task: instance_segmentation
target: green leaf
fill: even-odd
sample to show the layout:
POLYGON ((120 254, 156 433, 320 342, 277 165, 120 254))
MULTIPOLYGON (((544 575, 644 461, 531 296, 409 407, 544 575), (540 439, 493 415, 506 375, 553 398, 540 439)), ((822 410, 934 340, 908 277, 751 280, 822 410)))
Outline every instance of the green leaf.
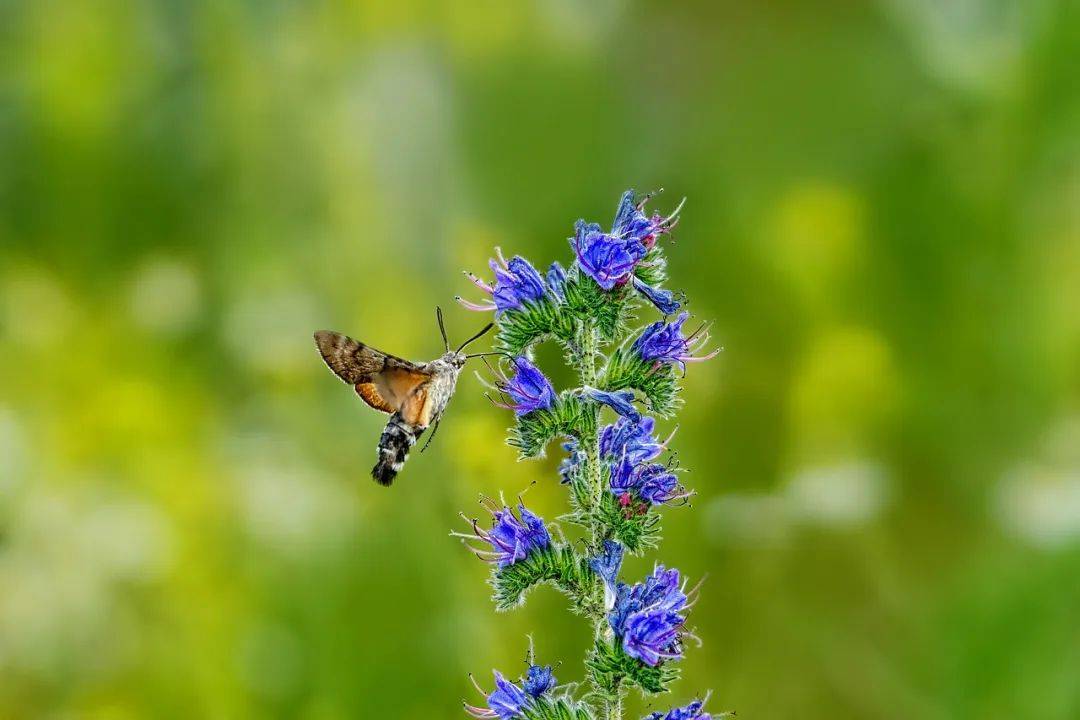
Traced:
POLYGON ((578 271, 569 275, 564 287, 565 302, 568 309, 584 323, 595 325, 603 339, 608 342, 614 341, 624 332, 630 319, 631 303, 627 302, 629 289, 626 285, 614 288, 610 291, 603 290, 596 282, 578 271))
POLYGON ((663 662, 656 666, 650 666, 627 654, 618 638, 614 638, 611 642, 601 639, 597 640, 594 649, 587 659, 586 664, 595 683, 609 693, 617 692, 621 684, 627 683, 637 686, 644 694, 658 694, 668 691, 668 685, 679 677, 678 670, 669 663, 663 662))
POLYGON ((651 510, 648 505, 637 499, 627 506, 621 505, 618 498, 610 492, 605 492, 601 500, 601 505, 597 513, 598 518, 609 530, 612 536, 625 546, 626 550, 634 554, 639 554, 647 549, 655 548, 660 542, 660 515, 651 510))
POLYGON ((603 389, 610 391, 632 389, 640 391, 648 399, 650 413, 664 417, 669 416, 675 412, 681 403, 678 395, 679 389, 676 379, 674 367, 667 363, 651 364, 646 362, 630 348, 618 348, 613 353, 604 369, 603 389))
POLYGON ((519 417, 515 426, 511 428, 507 444, 519 449, 522 458, 530 458, 542 455, 547 445, 556 438, 568 436, 580 437, 596 431, 595 413, 591 411, 573 391, 564 391, 556 400, 552 408, 537 410, 519 417))
POLYGON ((533 552, 524 559, 494 571, 490 582, 494 588, 493 597, 497 610, 507 610, 522 604, 528 591, 540 584, 549 583, 565 593, 571 600, 575 609, 582 611, 590 607, 595 575, 589 567, 587 558, 579 557, 570 546, 554 545, 542 550, 533 552))
POLYGON ((635 268, 634 274, 644 283, 658 288, 667 278, 667 262, 658 242, 648 252, 645 257, 635 268))
POLYGON ((544 297, 541 301, 526 303, 523 307, 502 312, 497 318, 496 348, 515 356, 525 354, 531 346, 549 337, 554 336, 565 341, 573 336, 573 319, 564 312, 564 308, 549 297, 544 297))
POLYGON ((527 720, 594 720, 594 715, 591 709, 583 703, 578 702, 567 696, 557 697, 542 696, 534 699, 521 711, 521 717, 527 720))

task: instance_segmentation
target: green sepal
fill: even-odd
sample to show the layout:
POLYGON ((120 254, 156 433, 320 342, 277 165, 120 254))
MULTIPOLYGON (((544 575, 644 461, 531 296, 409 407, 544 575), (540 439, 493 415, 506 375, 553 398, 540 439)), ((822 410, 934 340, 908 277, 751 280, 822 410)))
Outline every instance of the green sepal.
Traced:
POLYGON ((610 391, 633 389, 640 391, 648 401, 650 412, 663 417, 669 416, 677 410, 680 403, 678 395, 679 390, 674 367, 667 363, 654 364, 646 362, 632 348, 618 348, 613 353, 604 371, 603 389, 610 391))
POLYGON ((565 303, 570 312, 587 324, 594 323, 602 338, 608 342, 614 341, 626 327, 629 317, 630 305, 627 301, 628 286, 615 287, 610 291, 605 291, 592 279, 577 271, 570 274, 564 286, 565 303))
POLYGON ((658 288, 667 278, 667 260, 657 243, 647 253, 643 260, 635 266, 634 275, 645 284, 658 288))
POLYGON ((600 507, 597 514, 600 520, 610 531, 613 537, 621 543, 629 553, 638 554, 647 549, 656 548, 660 539, 660 514, 651 511, 649 505, 635 498, 629 505, 623 506, 615 495, 609 491, 605 491, 601 499, 600 507))
POLYGON ((572 472, 569 478, 569 484, 571 513, 564 517, 570 521, 584 527, 589 527, 593 516, 590 507, 592 500, 592 490, 589 485, 588 460, 586 459, 581 465, 572 472))
POLYGON ((552 335, 564 341, 572 337, 574 329, 572 318, 567 315, 561 306, 547 296, 538 301, 527 303, 519 308, 504 311, 497 316, 496 348, 515 356, 525 354, 531 346, 552 335))
POLYGON ((508 444, 518 449, 522 458, 530 458, 542 455, 547 444, 559 437, 570 436, 579 437, 596 431, 596 414, 572 391, 563 391, 550 409, 537 410, 518 417, 516 425, 510 429, 508 444))
POLYGON ((583 703, 578 702, 567 696, 559 697, 551 697, 543 696, 539 698, 533 698, 518 714, 525 720, 594 720, 595 716, 590 708, 583 703))
POLYGON ((552 545, 545 549, 531 552, 525 559, 495 570, 490 581, 494 589, 493 599, 498 610, 507 610, 521 605, 527 592, 539 584, 550 583, 569 597, 576 611, 584 611, 589 605, 595 576, 588 565, 588 560, 577 555, 570 546, 562 545, 552 545))
POLYGON ((612 693, 617 692, 620 685, 626 683, 637 686, 644 694, 656 694, 668 691, 668 685, 678 678, 679 670, 666 661, 656 666, 650 666, 631 656, 625 652, 619 639, 615 638, 612 642, 602 639, 598 639, 593 650, 587 659, 586 664, 596 684, 607 692, 612 693))

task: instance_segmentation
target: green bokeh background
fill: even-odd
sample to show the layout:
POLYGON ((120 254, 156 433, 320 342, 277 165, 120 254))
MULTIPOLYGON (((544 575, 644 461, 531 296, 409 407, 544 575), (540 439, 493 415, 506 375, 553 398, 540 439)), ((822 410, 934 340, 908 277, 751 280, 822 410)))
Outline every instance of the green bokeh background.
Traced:
POLYGON ((484 567, 446 535, 481 493, 521 492, 549 519, 566 503, 553 473, 559 457, 521 464, 501 441, 509 419, 466 374, 436 442, 386 491, 367 479, 381 420, 327 373, 310 343, 314 328, 336 328, 416 360, 441 350, 432 310, 440 302, 458 339, 485 321, 451 302, 497 246, 543 263, 568 257, 566 238, 576 217, 608 223, 621 190, 665 187, 658 209, 689 199, 670 252, 673 281, 726 350, 717 360, 690 368, 675 447, 698 494, 692 508, 667 511, 661 559, 707 581, 692 621, 705 644, 690 648, 672 703, 712 689, 712 706, 750 718, 1080 718, 1080 6, 1067 0, 878 0, 874 2, 400 2, 0 1, 0 718, 137 718, 458 718, 469 672, 520 671, 529 633, 563 680, 579 679, 589 630, 546 588, 520 610, 496 616, 487 600, 484 567))

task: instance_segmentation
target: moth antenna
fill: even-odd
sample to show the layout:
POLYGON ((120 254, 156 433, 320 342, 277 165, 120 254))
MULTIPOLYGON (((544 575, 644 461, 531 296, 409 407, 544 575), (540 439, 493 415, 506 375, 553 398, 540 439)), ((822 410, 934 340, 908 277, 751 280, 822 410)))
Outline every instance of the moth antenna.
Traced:
POLYGON ((502 356, 512 360, 514 358, 508 353, 497 351, 486 352, 466 355, 467 359, 483 357, 490 356, 502 356))
POLYGON ((437 320, 439 328, 444 344, 444 351, 449 352, 450 348, 446 330, 445 327, 443 313, 440 306, 436 307, 437 320))
POLYGON ((464 342, 457 348, 456 352, 459 352, 467 346, 484 335, 494 327, 495 323, 489 323, 488 325, 464 342))

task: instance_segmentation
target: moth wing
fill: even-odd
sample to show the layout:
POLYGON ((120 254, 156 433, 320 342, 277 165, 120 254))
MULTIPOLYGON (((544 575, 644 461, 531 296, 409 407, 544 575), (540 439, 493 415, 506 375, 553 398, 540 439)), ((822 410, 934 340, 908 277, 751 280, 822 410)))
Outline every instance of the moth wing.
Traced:
POLYGON ((384 370, 374 375, 370 392, 382 399, 384 407, 389 408, 386 412, 404 411, 407 406, 411 407, 419 396, 427 397, 426 386, 432 375, 411 362, 404 366, 396 365, 392 360, 384 370))
POLYGON ((403 420, 411 426, 421 432, 431 424, 433 418, 434 404, 432 394, 430 390, 430 384, 426 383, 413 391, 400 407, 399 412, 403 420))
POLYGON ((353 385, 358 395, 372 408, 388 413, 396 412, 415 390, 430 379, 430 374, 419 365, 376 349, 340 333, 329 331, 319 331, 314 335, 317 348, 329 368, 346 383, 353 385))
POLYGON ((371 382, 373 374, 381 371, 385 363, 386 354, 340 333, 329 331, 317 331, 314 336, 317 347, 324 361, 331 370, 345 382, 352 385, 371 382))
POLYGON ((374 383, 358 383, 354 387, 359 397, 368 405, 374 409, 390 414, 397 410, 387 402, 379 393, 374 383))

